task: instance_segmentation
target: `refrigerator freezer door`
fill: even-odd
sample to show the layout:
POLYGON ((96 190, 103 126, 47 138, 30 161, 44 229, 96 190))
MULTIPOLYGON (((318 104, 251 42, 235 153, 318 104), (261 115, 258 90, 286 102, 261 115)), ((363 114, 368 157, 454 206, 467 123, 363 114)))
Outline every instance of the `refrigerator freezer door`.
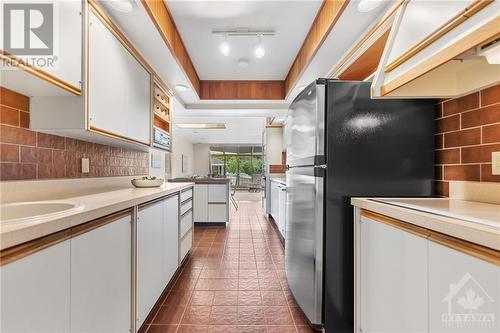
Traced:
POLYGON ((324 179, 314 175, 316 167, 310 166, 290 168, 287 174, 286 230, 285 239, 285 266, 286 276, 291 290, 298 304, 312 325, 322 325, 323 264, 323 205, 324 179))
POLYGON ((320 164, 325 162, 319 162, 315 157, 324 155, 324 151, 325 101, 325 86, 321 84, 317 84, 313 82, 299 94, 291 105, 288 112, 286 136, 287 162, 289 166, 302 166, 320 164))

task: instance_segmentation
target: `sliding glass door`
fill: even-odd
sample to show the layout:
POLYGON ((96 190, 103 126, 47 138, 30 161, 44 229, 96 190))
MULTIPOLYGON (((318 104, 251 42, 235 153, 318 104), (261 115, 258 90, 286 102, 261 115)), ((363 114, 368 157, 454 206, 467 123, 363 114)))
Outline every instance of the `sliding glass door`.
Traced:
POLYGON ((213 176, 220 177, 226 177, 230 179, 232 184, 238 188, 246 188, 260 191, 261 185, 261 180, 263 168, 262 151, 262 146, 215 146, 210 148, 210 169, 213 176))

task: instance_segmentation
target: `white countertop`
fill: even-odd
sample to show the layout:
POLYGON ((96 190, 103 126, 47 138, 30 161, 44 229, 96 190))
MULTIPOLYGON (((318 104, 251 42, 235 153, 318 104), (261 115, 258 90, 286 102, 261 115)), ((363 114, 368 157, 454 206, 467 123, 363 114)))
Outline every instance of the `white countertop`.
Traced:
POLYGON ((481 245, 500 250, 500 205, 455 199, 445 198, 352 198, 351 202, 354 206, 378 213, 425 228, 481 245))
POLYGON ((40 218, 34 221, 5 222, 0 224, 0 250, 60 231, 131 207, 174 193, 186 188, 194 185, 194 183, 167 183, 160 187, 152 188, 128 188, 67 198, 64 198, 64 202, 72 203, 83 206, 78 210, 70 213, 62 217, 50 217, 40 218))

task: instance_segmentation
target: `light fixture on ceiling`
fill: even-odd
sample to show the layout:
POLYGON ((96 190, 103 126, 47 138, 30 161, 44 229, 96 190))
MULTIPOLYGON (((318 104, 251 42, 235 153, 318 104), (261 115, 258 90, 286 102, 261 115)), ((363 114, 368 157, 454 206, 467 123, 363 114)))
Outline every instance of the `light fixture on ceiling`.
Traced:
POLYGON ((179 92, 183 92, 189 90, 189 87, 186 85, 180 84, 178 84, 174 86, 174 89, 179 92))
POLYGON ((219 44, 219 51, 220 51, 222 55, 227 56, 230 54, 231 48, 229 43, 227 40, 227 34, 225 34, 224 37, 224 41, 219 44))
POLYGON ((255 48, 254 51, 255 55, 257 58, 261 58, 265 56, 266 51, 262 43, 262 35, 259 35, 259 42, 255 48))
POLYGON ((477 55, 482 56, 484 56, 489 64, 500 64, 500 39, 497 39, 485 45, 477 47, 477 55))
POLYGON ((249 62, 246 58, 242 58, 238 60, 237 65, 240 68, 245 69, 243 68, 248 68, 249 66, 249 62))
POLYGON ((124 13, 129 13, 133 11, 136 4, 134 0, 110 0, 106 2, 111 8, 117 11, 124 13))
POLYGON ((184 129, 225 129, 227 128, 225 123, 178 123, 175 125, 179 128, 184 129))
POLYGON ((363 12, 368 12, 375 9, 376 8, 380 5, 381 5, 384 0, 360 0, 357 5, 358 11, 363 12))

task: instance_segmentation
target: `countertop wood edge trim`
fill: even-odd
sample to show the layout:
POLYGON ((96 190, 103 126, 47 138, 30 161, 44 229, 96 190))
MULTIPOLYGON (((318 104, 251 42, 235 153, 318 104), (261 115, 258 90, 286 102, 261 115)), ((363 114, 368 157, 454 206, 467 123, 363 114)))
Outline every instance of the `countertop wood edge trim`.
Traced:
POLYGON ((488 262, 497 266, 500 266, 500 251, 495 250, 484 246, 473 243, 418 226, 413 225, 410 223, 395 219, 382 214, 361 208, 361 216, 383 223, 426 239, 433 242, 488 262))
POLYGON ((111 223, 132 213, 132 209, 130 208, 85 223, 77 226, 73 227, 45 236, 8 248, 4 250, 0 251, 0 266, 2 266, 16 261, 40 251, 52 246, 56 245, 64 241, 81 235, 96 229, 107 224, 111 223))

